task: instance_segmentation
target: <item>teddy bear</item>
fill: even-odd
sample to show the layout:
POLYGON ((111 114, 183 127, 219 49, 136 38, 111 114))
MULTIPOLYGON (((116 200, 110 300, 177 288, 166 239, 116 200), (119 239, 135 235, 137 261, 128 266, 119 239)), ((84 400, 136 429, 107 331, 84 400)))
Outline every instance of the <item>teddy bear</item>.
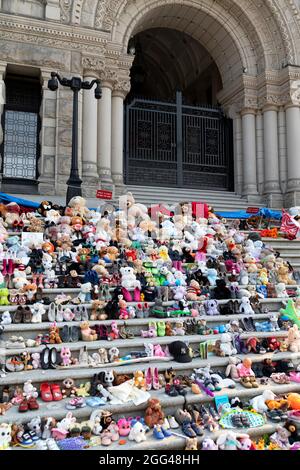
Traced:
POLYGON ((90 320, 94 321, 97 320, 107 320, 108 316, 104 309, 106 305, 106 302, 101 300, 94 300, 92 303, 91 309, 91 313, 90 320))
POLYGON ((254 410, 260 413, 263 413, 269 410, 269 408, 266 403, 267 401, 276 399, 276 395, 269 388, 262 393, 262 395, 257 396, 250 400, 251 405, 254 410))
POLYGON ((284 283, 280 283, 275 286, 276 294, 277 298, 289 298, 289 296, 286 290, 286 284, 284 283))
POLYGON ((239 307, 239 311, 241 314, 250 315, 254 315, 254 311, 251 305, 250 301, 248 297, 242 297, 241 302, 239 307))
POLYGON ((145 424, 151 428, 158 424, 163 424, 165 416, 161 405, 159 400, 155 398, 151 398, 148 402, 146 411, 145 412, 145 424))
POLYGON ((237 367, 240 362, 240 360, 238 357, 234 356, 230 356, 229 359, 229 360, 225 373, 226 377, 229 377, 236 382, 240 381, 240 379, 237 367))
POLYGON ((147 440, 145 428, 142 423, 138 421, 132 426, 129 433, 128 438, 130 441, 134 441, 138 443, 142 442, 147 440))
POLYGON ((199 300, 199 295, 200 297, 201 291, 200 284, 194 279, 192 279, 187 289, 187 295, 186 293, 187 300, 191 301, 195 301, 199 300))
POLYGON ((128 290, 137 288, 141 290, 141 286, 140 281, 137 280, 135 275, 134 272, 133 268, 129 267, 123 267, 120 269, 121 277, 122 275, 121 282, 121 286, 128 290))
POLYGON ((294 326, 290 328, 288 332, 288 337, 287 341, 288 345, 288 349, 292 352, 300 352, 300 334, 299 327, 296 325, 292 325, 294 326))
POLYGON ((22 271, 18 269, 14 269, 12 281, 15 289, 23 289, 25 286, 29 284, 29 282, 26 277, 26 270, 22 271))
POLYGON ((145 205, 136 203, 134 198, 131 192, 128 192, 128 193, 119 197, 119 205, 120 209, 126 213, 127 213, 129 219, 136 219, 149 220, 148 209, 145 205))
POLYGON ((145 390, 146 390, 146 380, 144 376, 144 373, 140 370, 139 370, 134 373, 134 386, 140 389, 145 390))
POLYGON ((109 273, 105 266, 107 265, 103 259, 99 259, 97 263, 93 266, 92 270, 96 271, 98 275, 102 277, 107 278, 109 277, 109 273))
POLYGON ((83 342, 84 341, 89 341, 87 342, 93 341, 97 341, 98 337, 96 331, 90 328, 89 323, 88 321, 85 321, 80 324, 81 333, 83 342))
POLYGON ((292 285, 295 283, 291 278, 289 274, 289 267, 283 264, 278 268, 277 273, 278 284, 279 283, 283 283, 286 285, 292 285))
POLYGON ((24 383, 23 388, 23 395, 27 400, 31 398, 36 398, 38 397, 38 393, 36 387, 33 386, 31 380, 28 380, 24 383))
MULTIPOLYGON (((173 289, 174 295, 173 294, 173 299, 177 301, 183 300, 186 294, 186 288, 183 286, 177 286, 177 287, 173 289)), ((190 300, 192 299, 187 299, 190 300)))
POLYGON ((40 368, 40 353, 32 353, 31 356, 32 363, 33 369, 37 369, 40 368))
POLYGON ((56 324, 54 324, 50 326, 49 333, 49 343, 52 344, 61 344, 62 342, 62 341, 59 334, 59 329, 56 324))
POLYGON ((233 347, 232 342, 232 336, 228 333, 223 333, 219 341, 218 346, 220 350, 219 356, 223 357, 228 356, 233 356, 237 354, 237 350, 233 347))
POLYGON ((89 213, 89 211, 86 206, 86 201, 83 197, 79 196, 75 196, 69 201, 68 208, 71 209, 67 214, 68 215, 74 216, 87 217, 89 213))
POLYGON ((209 299, 211 300, 207 300, 204 305, 205 305, 205 307, 207 315, 212 316, 216 315, 220 315, 218 307, 218 301, 213 299, 209 299))

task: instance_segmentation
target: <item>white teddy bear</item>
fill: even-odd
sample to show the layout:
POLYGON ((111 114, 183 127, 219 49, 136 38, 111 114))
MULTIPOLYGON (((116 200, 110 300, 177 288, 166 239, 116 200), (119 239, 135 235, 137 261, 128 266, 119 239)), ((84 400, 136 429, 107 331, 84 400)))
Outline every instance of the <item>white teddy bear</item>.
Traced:
POLYGON ((0 450, 8 450, 12 447, 10 447, 11 439, 11 424, 3 423, 1 424, 0 425, 0 450))
POLYGON ((39 303, 35 303, 32 307, 31 305, 32 318, 31 323, 41 323, 42 321, 42 317, 46 312, 46 310, 43 304, 38 302, 39 303))
POLYGON ((289 296, 286 290, 286 285, 284 283, 280 283, 275 286, 277 298, 289 298, 289 296))
POLYGON ((242 297, 241 302, 239 309, 239 310, 241 314, 250 315, 254 315, 254 311, 251 305, 249 298, 245 297, 242 297))
POLYGON ((228 333, 224 333, 225 334, 222 334, 220 339, 221 343, 220 346, 221 351, 226 355, 224 356, 233 356, 237 354, 237 350, 233 347, 232 342, 232 336, 228 333))
POLYGON ((134 289, 136 288, 141 289, 141 286, 140 281, 137 280, 135 275, 134 272, 133 268, 129 267, 121 267, 120 272, 122 277, 121 282, 122 287, 128 290, 130 289, 134 289))
POLYGON ((4 311, 6 312, 3 312, 1 320, 1 325, 8 325, 12 323, 12 319, 9 311, 4 311))
POLYGON ((138 443, 143 442, 141 441, 146 441, 146 438, 145 429, 142 423, 138 422, 136 423, 135 423, 133 427, 132 427, 129 435, 128 438, 130 441, 134 441, 138 443))
POLYGON ((23 396, 27 399, 33 398, 37 398, 38 397, 38 393, 36 388, 32 385, 32 381, 31 380, 27 380, 24 384, 23 389, 23 396))
POLYGON ((28 285, 29 283, 29 282, 26 278, 26 273, 25 271, 21 271, 17 269, 14 269, 13 278, 13 284, 16 290, 17 289, 23 289, 25 285, 28 285))
POLYGON ((253 409, 260 413, 266 412, 270 408, 266 405, 266 401, 273 400, 275 400, 276 396, 272 391, 273 390, 268 389, 263 391, 262 395, 257 396, 250 400, 253 409))

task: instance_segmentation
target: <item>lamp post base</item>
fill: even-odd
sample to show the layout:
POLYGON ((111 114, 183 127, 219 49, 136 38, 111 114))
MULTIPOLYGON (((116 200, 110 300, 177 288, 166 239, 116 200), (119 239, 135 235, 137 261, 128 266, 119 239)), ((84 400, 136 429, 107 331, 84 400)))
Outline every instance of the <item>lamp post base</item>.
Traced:
POLYGON ((68 180, 67 183, 68 188, 67 190, 66 201, 66 205, 68 205, 71 199, 76 196, 82 196, 82 190, 81 186, 82 182, 79 178, 79 180, 68 180))

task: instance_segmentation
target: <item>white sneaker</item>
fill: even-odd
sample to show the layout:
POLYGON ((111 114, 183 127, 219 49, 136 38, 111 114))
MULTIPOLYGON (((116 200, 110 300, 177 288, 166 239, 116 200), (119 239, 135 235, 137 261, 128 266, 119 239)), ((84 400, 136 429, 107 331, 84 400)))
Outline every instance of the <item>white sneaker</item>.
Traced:
POLYGON ((35 449, 40 451, 44 450, 48 450, 48 447, 45 441, 39 440, 35 443, 35 449))
POLYGON ((164 422, 162 426, 164 429, 170 429, 170 425, 168 419, 166 418, 165 417, 164 422))
POLYGON ((62 305, 58 305, 57 307, 56 314, 56 322, 60 323, 64 321, 64 314, 63 316, 64 311, 64 307, 62 305))
POLYGON ((53 302, 49 305, 48 312, 48 318, 49 322, 55 322, 56 320, 56 306, 54 302, 53 302))
POLYGON ((175 418, 172 416, 168 416, 168 418, 169 424, 171 429, 178 429, 179 427, 179 425, 175 418))

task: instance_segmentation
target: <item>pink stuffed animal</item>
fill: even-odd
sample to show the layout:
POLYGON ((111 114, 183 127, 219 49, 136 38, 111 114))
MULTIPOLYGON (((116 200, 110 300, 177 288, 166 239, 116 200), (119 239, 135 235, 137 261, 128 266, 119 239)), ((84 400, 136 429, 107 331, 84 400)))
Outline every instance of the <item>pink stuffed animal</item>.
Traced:
POLYGON ((129 314, 127 310, 127 302, 122 298, 120 298, 118 303, 119 307, 119 319, 124 320, 128 320, 129 318, 129 314))
POLYGON ((154 345, 153 352, 154 350, 154 356, 157 357, 165 357, 166 355, 164 351, 163 351, 161 346, 159 344, 155 344, 157 345, 154 345))
POLYGON ((112 321, 111 326, 111 332, 109 333, 108 340, 114 340, 119 339, 120 336, 117 323, 116 321, 112 321))
POLYGON ((62 347, 60 354, 60 356, 62 360, 62 365, 68 367, 71 363, 71 352, 69 348, 67 347, 62 347))
POLYGON ((119 429, 119 435, 123 437, 127 437, 129 434, 131 429, 130 424, 130 423, 126 418, 122 418, 118 420, 117 425, 119 429))

